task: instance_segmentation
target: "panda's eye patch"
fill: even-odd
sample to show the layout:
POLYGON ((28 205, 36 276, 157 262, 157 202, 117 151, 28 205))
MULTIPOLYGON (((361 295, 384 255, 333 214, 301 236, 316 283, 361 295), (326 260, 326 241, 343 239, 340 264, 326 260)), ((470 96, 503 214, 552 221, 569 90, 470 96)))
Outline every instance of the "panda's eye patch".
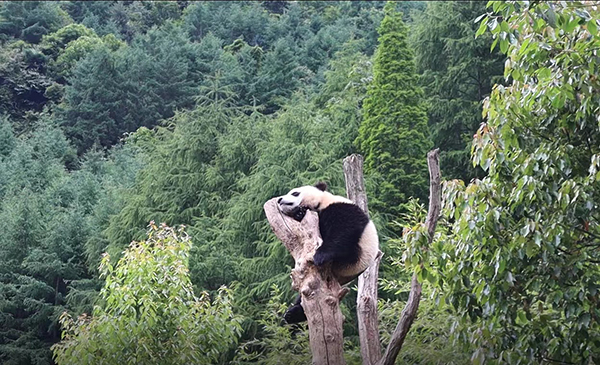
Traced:
POLYGON ((299 192, 295 192, 291 194, 292 196, 296 197, 300 195, 300 193, 299 192))

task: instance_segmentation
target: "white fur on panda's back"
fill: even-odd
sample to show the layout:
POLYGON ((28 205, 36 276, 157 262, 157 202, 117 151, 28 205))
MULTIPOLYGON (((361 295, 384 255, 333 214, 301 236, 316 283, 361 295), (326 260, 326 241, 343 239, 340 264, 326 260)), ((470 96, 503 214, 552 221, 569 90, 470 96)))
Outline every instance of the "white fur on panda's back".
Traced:
POLYGON ((323 195, 320 204, 319 210, 323 210, 331 204, 336 203, 344 203, 355 204, 355 203, 348 199, 344 197, 338 195, 334 195, 328 192, 323 192, 323 195))
MULTIPOLYGON (((379 242, 376 228, 373 222, 369 221, 364 230, 359 241, 359 245, 361 248, 361 255, 359 261, 356 265, 337 270, 335 275, 341 278, 348 278, 348 281, 352 279, 371 265, 374 261, 379 249, 379 242)), ((344 279, 339 281, 345 281, 344 279)))

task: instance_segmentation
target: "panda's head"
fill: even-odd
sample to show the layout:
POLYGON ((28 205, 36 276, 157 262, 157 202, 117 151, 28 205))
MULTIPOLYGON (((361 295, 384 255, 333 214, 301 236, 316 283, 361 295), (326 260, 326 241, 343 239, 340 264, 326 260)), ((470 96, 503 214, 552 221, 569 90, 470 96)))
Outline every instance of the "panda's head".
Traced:
POLYGON ((292 189, 286 195, 282 196, 277 200, 280 210, 285 214, 293 217, 297 220, 301 221, 307 209, 309 210, 318 211, 324 208, 324 202, 331 200, 326 197, 331 196, 331 193, 326 192, 327 186, 325 182, 320 182, 313 186, 304 186, 292 189))

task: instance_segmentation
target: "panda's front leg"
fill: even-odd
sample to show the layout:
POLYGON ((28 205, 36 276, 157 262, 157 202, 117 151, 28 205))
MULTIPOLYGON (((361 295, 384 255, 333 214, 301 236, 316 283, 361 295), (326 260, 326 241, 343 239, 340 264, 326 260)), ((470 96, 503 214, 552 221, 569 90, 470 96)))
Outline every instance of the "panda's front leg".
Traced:
POLYGON ((328 249, 328 246, 323 243, 316 251, 314 256, 313 259, 313 263, 318 267, 320 267, 330 262, 334 261, 335 257, 335 253, 328 249))

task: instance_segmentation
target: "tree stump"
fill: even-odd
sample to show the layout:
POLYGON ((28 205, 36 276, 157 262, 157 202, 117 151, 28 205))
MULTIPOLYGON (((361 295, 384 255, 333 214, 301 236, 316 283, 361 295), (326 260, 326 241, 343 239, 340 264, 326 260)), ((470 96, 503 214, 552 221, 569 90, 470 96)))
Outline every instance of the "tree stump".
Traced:
POLYGON ((295 266, 291 274, 293 289, 299 292, 302 299, 301 303, 308 321, 310 343, 313 359, 312 363, 318 365, 332 365, 345 364, 343 353, 343 318, 339 306, 339 301, 347 293, 347 289, 341 287, 328 266, 320 270, 311 262, 316 250, 322 242, 318 227, 318 215, 308 210, 302 222, 298 222, 292 218, 285 215, 278 209, 277 197, 265 202, 264 209, 268 220, 276 236, 280 239, 291 254, 295 261, 295 266))

